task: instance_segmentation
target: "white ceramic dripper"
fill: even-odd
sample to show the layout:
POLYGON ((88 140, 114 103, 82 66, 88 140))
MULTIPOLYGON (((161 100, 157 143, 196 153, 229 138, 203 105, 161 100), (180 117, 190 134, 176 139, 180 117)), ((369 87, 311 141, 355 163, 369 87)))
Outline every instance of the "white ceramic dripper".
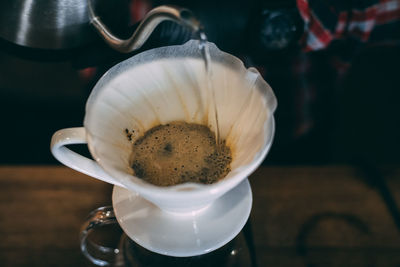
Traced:
POLYGON ((51 144, 51 152, 62 163, 74 169, 99 179, 128 189, 137 193, 163 210, 170 212, 189 212, 205 207, 243 181, 261 164, 271 145, 274 133, 274 122, 273 113, 277 105, 275 97, 270 87, 254 68, 246 69, 241 61, 232 55, 222 52, 214 44, 209 43, 212 71, 212 79, 218 115, 221 138, 225 140, 232 150, 233 156, 230 173, 219 182, 209 185, 188 183, 167 187, 160 187, 150 184, 135 176, 131 166, 132 143, 147 130, 156 125, 176 121, 207 124, 215 131, 214 111, 210 99, 211 95, 207 88, 207 77, 198 41, 192 40, 183 45, 158 48, 144 52, 118 64, 112 68, 98 81, 87 102, 84 127, 59 130, 53 136, 51 144), (65 144, 87 143, 94 161, 69 150, 65 144), (126 129, 132 134, 131 139, 127 138, 126 129))

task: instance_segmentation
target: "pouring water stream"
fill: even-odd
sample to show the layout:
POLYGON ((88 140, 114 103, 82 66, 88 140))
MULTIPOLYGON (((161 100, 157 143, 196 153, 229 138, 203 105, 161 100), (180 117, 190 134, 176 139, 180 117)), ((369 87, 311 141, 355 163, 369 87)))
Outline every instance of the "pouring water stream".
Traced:
POLYGON ((207 84, 206 85, 207 94, 210 95, 211 93, 211 99, 214 110, 215 128, 215 137, 216 145, 217 149, 219 149, 221 144, 218 118, 218 114, 215 96, 215 89, 212 82, 213 75, 212 70, 210 53, 206 35, 201 29, 198 34, 199 34, 199 48, 201 51, 205 66, 207 84))

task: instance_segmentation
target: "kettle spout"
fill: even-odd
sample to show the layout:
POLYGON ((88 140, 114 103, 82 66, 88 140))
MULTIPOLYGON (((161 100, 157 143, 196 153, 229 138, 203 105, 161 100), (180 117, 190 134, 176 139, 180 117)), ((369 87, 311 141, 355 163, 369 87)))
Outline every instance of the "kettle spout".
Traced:
POLYGON ((124 40, 117 37, 113 34, 95 13, 90 0, 89 1, 89 11, 90 21, 97 30, 100 35, 110 47, 122 53, 128 53, 137 50, 144 44, 158 24, 159 24, 163 21, 168 20, 174 21, 189 28, 193 32, 197 34, 201 31, 202 27, 199 21, 195 17, 190 10, 178 7, 170 6, 160 6, 155 8, 148 12, 144 18, 130 38, 124 40))

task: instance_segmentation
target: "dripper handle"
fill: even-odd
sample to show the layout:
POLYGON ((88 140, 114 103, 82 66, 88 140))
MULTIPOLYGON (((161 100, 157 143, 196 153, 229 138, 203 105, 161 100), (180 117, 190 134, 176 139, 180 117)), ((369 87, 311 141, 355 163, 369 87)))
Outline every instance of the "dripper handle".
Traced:
POLYGON ((75 170, 103 181, 112 184, 125 188, 125 186, 120 183, 113 178, 109 175, 93 160, 83 156, 73 151, 66 147, 66 145, 79 144, 87 144, 86 135, 86 131, 84 127, 77 127, 73 128, 68 128, 59 130, 53 134, 51 142, 51 151, 55 158, 65 165, 75 170))

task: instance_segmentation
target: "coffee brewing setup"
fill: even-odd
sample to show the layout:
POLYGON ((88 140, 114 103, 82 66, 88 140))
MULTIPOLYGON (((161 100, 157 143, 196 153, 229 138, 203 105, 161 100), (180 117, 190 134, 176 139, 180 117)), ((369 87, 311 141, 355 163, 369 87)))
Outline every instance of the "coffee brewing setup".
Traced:
POLYGON ((113 208, 98 211, 92 215, 81 235, 81 248, 85 255, 96 264, 105 266, 106 263, 96 259, 87 250, 87 236, 96 226, 116 220, 128 238, 147 250, 163 255, 178 257, 189 257, 207 254, 220 248, 237 236, 249 218, 252 204, 252 194, 248 176, 257 169, 269 151, 275 131, 273 114, 277 104, 273 91, 255 68, 248 68, 237 58, 218 49, 213 43, 207 42, 200 23, 189 10, 176 7, 160 6, 150 11, 130 38, 122 40, 114 36, 89 5, 90 20, 107 44, 119 52, 128 53, 141 47, 159 23, 166 20, 171 20, 187 27, 198 37, 181 45, 162 47, 145 51, 119 63, 107 71, 94 87, 87 101, 83 127, 62 129, 54 133, 51 142, 51 152, 60 162, 75 170, 114 185, 112 196, 113 208), (156 186, 136 177, 132 167, 132 143, 154 126, 167 124, 174 121, 205 124, 232 148, 232 160, 229 173, 221 180, 213 184, 186 183, 165 187, 156 186), (87 144, 93 160, 76 153, 65 146, 73 144, 87 144), (129 140, 126 135, 128 128, 131 134, 129 140))

